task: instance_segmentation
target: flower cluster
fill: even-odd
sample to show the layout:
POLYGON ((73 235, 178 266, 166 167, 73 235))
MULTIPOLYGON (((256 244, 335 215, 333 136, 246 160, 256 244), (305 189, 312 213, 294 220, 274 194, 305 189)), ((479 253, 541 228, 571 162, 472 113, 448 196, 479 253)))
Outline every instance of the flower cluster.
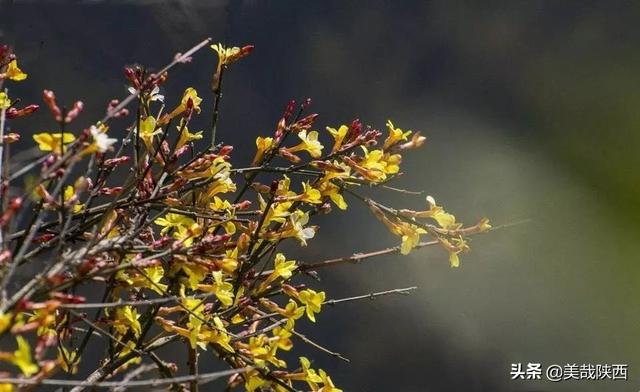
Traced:
MULTIPOLYGON (((294 260, 281 251, 281 245, 289 240, 305 247, 319 229, 313 223, 314 216, 347 209, 351 203, 365 203, 401 244, 369 255, 410 252, 415 248, 439 243, 448 253, 451 266, 458 267, 460 253, 468 250, 468 236, 491 229, 486 219, 466 228, 428 196, 425 210, 394 209, 363 195, 364 188, 406 192, 386 185, 401 174, 402 155, 425 144, 425 137, 416 132, 401 129, 389 121, 384 132, 356 121, 319 131, 317 114, 309 114, 310 101, 290 102, 271 133, 255 139, 256 152, 250 166, 234 167, 231 163, 232 147, 215 141, 215 115, 211 138, 199 123, 198 114, 207 106, 219 109, 222 80, 226 68, 249 54, 254 47, 226 48, 219 44, 211 46, 219 58, 211 87, 212 103, 192 86, 176 99, 160 95, 170 70, 210 43, 206 41, 174 60, 161 74, 140 66, 125 68, 130 96, 122 101, 110 101, 104 118, 83 128, 76 125, 84 104, 79 100, 68 108, 58 103, 53 91, 45 90, 42 98, 53 119, 52 130, 34 133, 32 145, 42 153, 35 161, 15 162, 0 155, 0 161, 12 164, 3 168, 1 239, 0 360, 15 365, 14 373, 0 373, 0 390, 9 391, 47 379, 55 384, 56 373, 67 373, 85 380, 73 390, 82 390, 129 371, 141 373, 148 364, 170 385, 188 384, 193 392, 205 379, 197 369, 200 355, 214 356, 233 369, 227 380, 228 388, 243 388, 247 391, 340 391, 330 376, 304 356, 292 364, 282 358, 298 341, 337 357, 342 356, 312 341, 298 331, 304 323, 319 321, 327 296, 308 282, 318 268, 340 263, 335 260, 313 263, 294 260), (188 379, 178 380, 179 364, 161 359, 155 351, 162 346, 183 344, 189 351, 188 379), (103 344, 105 355, 92 374, 78 374, 87 346, 97 341, 103 344), (27 269, 39 271, 36 277, 17 272, 27 269), (87 298, 76 293, 80 291, 100 294, 87 298), (24 190, 15 192, 19 180, 24 179, 24 190)), ((3 144, 18 141, 19 135, 8 132, 14 119, 34 113, 36 104, 18 109, 5 90, 0 93, 3 144)), ((0 82, 25 80, 26 76, 8 46, 0 46, 0 82)))

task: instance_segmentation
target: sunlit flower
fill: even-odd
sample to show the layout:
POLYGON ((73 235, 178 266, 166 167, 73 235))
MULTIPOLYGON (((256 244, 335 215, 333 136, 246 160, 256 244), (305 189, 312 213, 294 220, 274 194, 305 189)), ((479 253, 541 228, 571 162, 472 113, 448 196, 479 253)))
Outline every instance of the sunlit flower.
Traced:
POLYGON ((393 123, 389 119, 386 124, 388 129, 389 133, 388 137, 384 140, 383 150, 387 150, 394 145, 402 141, 406 141, 409 135, 411 135, 412 131, 403 131, 402 129, 394 127, 393 123))
POLYGON ((125 335, 128 331, 132 331, 135 336, 140 336, 141 330, 141 325, 139 321, 140 315, 134 307, 126 305, 128 306, 118 307, 115 312, 113 324, 114 329, 121 335, 125 335))
POLYGON ((348 206, 344 199, 343 194, 342 196, 340 187, 336 185, 329 181, 325 181, 320 184, 319 189, 323 197, 328 196, 335 205, 342 210, 346 210, 348 206))
POLYGON ((334 153, 340 150, 349 129, 349 127, 345 125, 341 125, 337 130, 334 128, 326 127, 327 131, 331 134, 334 139, 334 145, 330 153, 334 153))
POLYGON ((38 366, 33 361, 30 346, 26 339, 18 335, 16 338, 18 349, 12 353, 6 352, 0 352, 0 359, 8 362, 18 367, 25 376, 29 377, 38 372, 38 366))
POLYGON ((204 292, 213 293, 224 306, 230 306, 233 302, 233 286, 230 282, 225 282, 222 271, 214 271, 212 274, 214 280, 213 284, 199 284, 198 289, 204 292))
POLYGON ((108 137, 107 134, 97 127, 91 125, 90 130, 93 140, 93 144, 89 147, 93 146, 98 152, 103 153, 111 149, 112 145, 117 142, 117 139, 108 137))
POLYGON ((156 129, 156 119, 152 116, 147 116, 146 118, 140 121, 140 127, 138 136, 144 143, 147 148, 150 152, 154 150, 153 145, 153 137, 158 134, 162 133, 162 129, 156 129))
POLYGON ((58 345, 58 352, 57 359, 60 366, 63 371, 67 373, 75 374, 78 369, 77 363, 79 359, 75 350, 69 350, 62 345, 58 345), (68 365, 75 365, 71 367, 68 365))
POLYGON ((275 258, 274 263, 274 269, 260 286, 259 291, 263 291, 267 288, 269 284, 275 281, 280 278, 285 280, 290 278, 293 272, 297 267, 295 260, 286 260, 284 254, 278 253, 275 258))
POLYGON ((195 223, 192 219, 184 215, 175 213, 167 213, 164 217, 158 218, 153 222, 163 227, 160 233, 162 235, 166 234, 169 230, 174 229, 176 230, 182 227, 188 227, 195 223))
POLYGON ((301 143, 295 146, 286 149, 288 152, 293 153, 300 151, 306 151, 314 158, 319 158, 322 153, 323 146, 318 140, 318 131, 312 131, 307 133, 306 129, 298 133, 301 143))
POLYGON ((181 114, 186 111, 188 107, 191 107, 196 113, 200 113, 201 110, 200 105, 203 99, 199 97, 197 92, 195 88, 189 87, 184 91, 183 96, 180 103, 172 112, 161 117, 158 123, 161 124, 165 124, 169 122, 169 120, 181 114))
MULTIPOLYGON (((149 102, 152 102, 156 101, 164 103, 164 95, 159 94, 160 90, 158 86, 154 86, 154 87, 149 93, 148 98, 149 102)), ((129 87, 127 91, 131 94, 136 94, 137 90, 133 87, 129 87)))
POLYGON ((176 145, 176 149, 180 148, 189 142, 197 140, 201 140, 203 136, 203 132, 201 131, 191 133, 187 126, 178 126, 177 128, 178 130, 182 129, 179 139, 176 145))
POLYGON ((290 228, 282 234, 285 237, 293 237, 297 238, 301 245, 305 246, 307 245, 307 241, 315 236, 315 227, 305 227, 309 220, 308 212, 304 212, 297 210, 289 216, 290 228))
POLYGON ((63 135, 59 132, 45 133, 47 132, 33 135, 33 138, 38 144, 39 149, 44 152, 63 153, 67 150, 65 145, 74 141, 75 137, 73 134, 65 132, 63 135))
POLYGON ((307 289, 300 291, 298 298, 301 303, 305 305, 305 309, 307 317, 313 322, 316 322, 315 314, 321 312, 321 307, 325 299, 325 292, 317 292, 311 289, 307 289))
POLYGON ((305 307, 299 307, 297 303, 290 299, 284 309, 276 310, 279 314, 286 318, 295 320, 300 318, 305 312, 305 307))
POLYGON ((6 78, 16 81, 21 81, 27 78, 27 74, 25 73, 18 67, 17 60, 13 59, 8 65, 6 71, 3 75, 5 79, 6 78))
POLYGON ((78 202, 75 188, 70 185, 65 187, 64 192, 64 197, 65 203, 73 203, 73 213, 77 213, 83 210, 84 206, 83 204, 79 203, 78 202))
POLYGON ((248 45, 241 47, 230 47, 226 48, 220 43, 210 45, 210 47, 218 54, 218 61, 215 73, 212 82, 212 89, 216 90, 219 86, 221 73, 222 73, 222 68, 227 66, 250 54, 254 47, 252 45, 248 45))
POLYGON ((320 369, 319 371, 319 375, 322 380, 323 385, 322 388, 318 389, 318 392, 342 392, 342 390, 335 387, 334 383, 324 370, 320 369))
POLYGON ((437 222, 439 226, 445 229, 452 230, 458 229, 462 225, 458 223, 457 224, 455 216, 451 214, 446 212, 442 207, 437 205, 434 198, 431 196, 427 196, 426 200, 430 210, 419 212, 415 215, 416 217, 429 218, 433 219, 437 222))
POLYGON ((321 198, 322 196, 320 191, 314 188, 307 182, 303 182, 303 194, 299 196, 299 200, 307 203, 314 204, 318 204, 322 202, 321 198))
POLYGON ((4 92, 0 92, 0 110, 9 108, 11 105, 11 101, 8 95, 4 92))
POLYGON ((273 144, 273 138, 269 137, 257 137, 256 140, 256 145, 257 149, 256 154, 252 162, 253 166, 254 165, 258 164, 263 158, 266 152, 267 152, 272 148, 273 144))

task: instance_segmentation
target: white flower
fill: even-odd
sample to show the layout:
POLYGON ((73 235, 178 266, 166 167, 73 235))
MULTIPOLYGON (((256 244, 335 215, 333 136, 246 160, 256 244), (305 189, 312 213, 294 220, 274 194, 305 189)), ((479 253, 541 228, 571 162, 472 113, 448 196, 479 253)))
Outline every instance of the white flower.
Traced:
POLYGON ((103 153, 109 150, 114 143, 118 140, 114 138, 110 138, 98 128, 95 126, 91 126, 90 131, 94 142, 99 152, 103 153))
POLYGON ((315 227, 303 227, 308 223, 309 219, 308 212, 304 213, 298 210, 293 213, 290 217, 290 220, 295 237, 298 239, 302 246, 306 246, 307 244, 306 240, 313 238, 315 235, 315 227))
POLYGON ((153 101, 159 101, 164 103, 164 95, 159 94, 160 90, 158 86, 155 86, 152 90, 150 94, 150 100, 153 101))
MULTIPOLYGON (((149 94, 149 100, 152 101, 158 101, 164 103, 164 95, 159 94, 160 90, 158 86, 155 86, 149 94)), ((130 94, 137 94, 137 90, 133 87, 130 87, 127 89, 130 94)))

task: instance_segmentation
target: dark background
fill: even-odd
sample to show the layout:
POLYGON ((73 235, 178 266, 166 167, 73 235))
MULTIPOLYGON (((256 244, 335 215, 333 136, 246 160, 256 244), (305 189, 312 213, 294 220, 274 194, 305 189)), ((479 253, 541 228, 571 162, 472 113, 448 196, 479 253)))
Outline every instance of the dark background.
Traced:
MULTIPOLYGON (((252 157, 255 135, 270 134, 288 99, 313 98, 320 128, 347 123, 356 117, 381 129, 389 117, 400 127, 422 131, 428 138, 426 149, 408 155, 398 186, 427 191, 467 224, 487 215, 497 225, 530 220, 474 239, 471 253, 463 256, 460 269, 449 269, 446 254, 436 249, 417 252, 406 258, 389 257, 321 273, 330 298, 415 285, 420 287, 414 295, 341 306, 323 311, 315 328, 304 324, 304 333, 352 359, 349 365, 306 349, 345 391, 536 390, 563 391, 637 391, 640 387, 638 268, 640 208, 639 154, 640 4, 620 1, 251 1, 104 2, 90 1, 72 3, 0 1, 0 40, 14 45, 29 79, 11 86, 12 94, 39 103, 42 88, 53 89, 63 103, 82 98, 87 108, 80 119, 87 124, 100 118, 109 99, 126 95, 121 66, 136 62, 158 67, 207 36, 234 45, 255 44, 255 53, 229 70, 218 137, 235 146, 234 159, 239 164, 252 157), (536 362, 544 364, 629 363, 630 381, 577 381, 556 383, 510 381, 510 364, 536 362)), ((323 220, 316 240, 296 256, 305 262, 393 245, 397 241, 363 208, 350 199, 351 210, 323 220)), ((166 93, 170 98, 192 85, 211 103, 207 88, 217 57, 207 48, 195 56, 192 64, 171 73, 166 93)), ((424 197, 379 193, 378 198, 397 205, 420 209, 424 197)), ((53 125, 43 110, 24 125, 26 129, 49 130, 53 125)), ((204 129, 210 114, 205 107, 200 120, 204 129)), ((23 145, 31 144, 26 130, 23 145)))

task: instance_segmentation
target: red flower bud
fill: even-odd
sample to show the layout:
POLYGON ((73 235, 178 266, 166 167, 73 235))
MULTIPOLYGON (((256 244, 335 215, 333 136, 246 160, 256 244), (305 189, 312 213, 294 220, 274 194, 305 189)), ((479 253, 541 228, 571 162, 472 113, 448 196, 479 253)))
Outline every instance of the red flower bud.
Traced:
POLYGON ((31 241, 34 243, 44 243, 48 242, 54 238, 55 238, 55 234, 51 233, 46 233, 36 237, 31 241))
POLYGON ((25 107, 21 109, 18 109, 13 107, 6 110, 5 114, 7 119, 12 119, 29 115, 39 109, 39 105, 32 104, 25 107))
POLYGON ((124 187, 118 186, 116 187, 107 187, 100 189, 98 193, 102 195, 108 195, 106 196, 116 195, 122 192, 123 188, 124 187))
POLYGON ((283 118, 285 121, 289 119, 295 109, 296 100, 290 100, 287 105, 285 111, 283 115, 283 118))
POLYGON ((104 161, 104 165, 108 167, 115 167, 125 163, 129 161, 131 157, 127 156, 121 156, 123 157, 108 159, 104 161))
POLYGON ((10 262, 12 258, 12 255, 11 251, 7 250, 3 250, 5 251, 0 252, 0 265, 6 264, 10 262))
POLYGON ((43 99, 46 104, 53 115, 56 121, 62 121, 62 116, 61 111, 57 104, 55 95, 53 91, 49 90, 43 90, 43 99))
POLYGON ((80 113, 83 109, 84 105, 82 101, 76 101, 73 106, 73 107, 67 114, 65 118, 65 123, 69 123, 76 119, 80 113))

